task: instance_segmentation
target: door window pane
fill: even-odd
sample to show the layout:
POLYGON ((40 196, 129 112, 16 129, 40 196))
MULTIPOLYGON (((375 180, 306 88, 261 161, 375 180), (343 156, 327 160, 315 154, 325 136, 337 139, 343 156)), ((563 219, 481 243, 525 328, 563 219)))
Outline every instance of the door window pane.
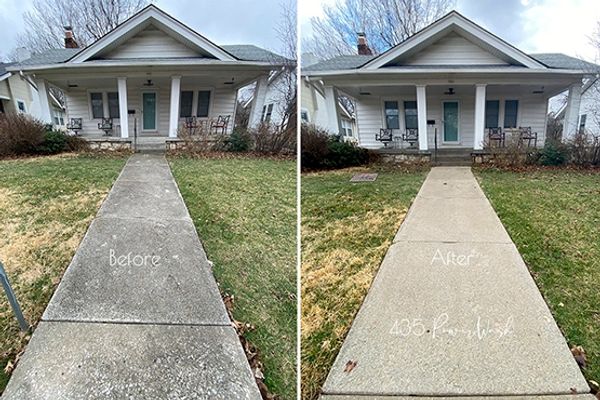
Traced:
POLYGON ((103 98, 102 93, 90 93, 91 104, 92 112, 92 118, 95 119, 99 119, 103 118, 104 115, 103 110, 103 98))
POLYGON ((485 128, 497 128, 499 119, 499 100, 492 100, 486 101, 485 114, 485 128))
POLYGON ((417 101, 404 101, 405 117, 405 125, 406 129, 418 129, 418 122, 417 105, 417 101))
POLYGON ((518 102, 518 100, 505 100, 504 128, 516 128, 517 126, 518 102))
POLYGON ((181 92, 180 103, 180 117, 184 118, 187 117, 191 117, 192 115, 193 99, 193 91, 183 91, 181 92))
POLYGON ((384 101, 385 115, 385 123, 387 129, 399 129, 399 120, 398 101, 384 101))
POLYGON ((118 118, 120 117, 119 112, 119 102, 118 93, 116 92, 110 92, 107 94, 108 98, 109 114, 109 118, 118 118))
POLYGON ((208 117, 209 113, 210 95, 210 91, 200 91, 199 90, 198 95, 197 117, 205 118, 208 117))

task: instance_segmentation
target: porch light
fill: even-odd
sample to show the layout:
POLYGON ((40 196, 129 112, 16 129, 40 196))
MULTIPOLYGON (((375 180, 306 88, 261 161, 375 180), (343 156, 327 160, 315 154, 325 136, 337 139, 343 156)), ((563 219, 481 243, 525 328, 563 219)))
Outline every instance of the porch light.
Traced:
POLYGON ((544 86, 541 87, 541 88, 537 90, 533 90, 532 93, 533 94, 543 94, 544 92, 544 86))
POLYGON ((454 89, 453 87, 449 87, 448 91, 444 92, 445 95, 454 95, 455 93, 454 89))

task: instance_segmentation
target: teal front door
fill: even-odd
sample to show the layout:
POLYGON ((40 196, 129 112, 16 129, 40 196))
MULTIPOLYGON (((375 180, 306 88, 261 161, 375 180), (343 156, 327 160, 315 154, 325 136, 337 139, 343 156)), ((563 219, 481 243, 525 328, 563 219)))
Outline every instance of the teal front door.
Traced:
POLYGON ((459 132, 458 128, 459 118, 459 103, 456 101, 445 101, 443 104, 443 127, 444 129, 443 134, 444 138, 443 142, 459 142, 459 132))
POLYGON ((143 97, 142 101, 143 105, 143 125, 142 129, 148 131, 152 131, 156 130, 156 93, 152 92, 143 93, 143 97))

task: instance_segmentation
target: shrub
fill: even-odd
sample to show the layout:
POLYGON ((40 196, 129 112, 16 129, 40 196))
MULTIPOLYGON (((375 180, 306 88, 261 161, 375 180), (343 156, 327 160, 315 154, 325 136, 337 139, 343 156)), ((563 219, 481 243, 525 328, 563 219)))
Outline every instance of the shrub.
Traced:
POLYGON ((27 154, 34 154, 38 146, 44 141, 45 129, 44 124, 39 121, 34 119, 27 115, 16 113, 6 113, 0 115, 0 156, 22 155, 27 154))
POLYGON ((567 143, 572 162, 577 165, 600 165, 600 136, 595 136, 582 130, 576 134, 574 138, 567 143))
POLYGON ((292 154, 296 151, 296 143, 297 133, 295 124, 289 124, 285 127, 279 127, 272 124, 263 123, 257 128, 249 130, 250 135, 252 135, 254 146, 254 150, 257 152, 267 154, 279 154, 283 153, 292 154))
POLYGON ((543 148, 540 152, 539 159, 539 163, 546 166, 556 166, 565 164, 568 160, 569 154, 567 147, 559 141, 555 140, 547 140, 543 148))
POLYGON ((370 154, 368 150, 359 147, 352 143, 343 141, 339 136, 331 136, 324 130, 313 125, 303 124, 301 130, 301 166, 303 170, 335 169, 368 164, 370 160, 370 154))
POLYGON ((67 136, 65 133, 58 131, 47 131, 44 136, 44 140, 41 144, 36 147, 36 152, 43 154, 56 154, 67 150, 67 136))
POLYGON ((70 135, 65 135, 66 139, 66 150, 69 151, 82 151, 89 150, 89 142, 82 138, 82 137, 70 135))
POLYGON ((232 133, 227 141, 227 150, 234 152, 244 152, 249 151, 252 147, 253 143, 253 139, 251 135, 247 130, 243 129, 236 128, 232 133))

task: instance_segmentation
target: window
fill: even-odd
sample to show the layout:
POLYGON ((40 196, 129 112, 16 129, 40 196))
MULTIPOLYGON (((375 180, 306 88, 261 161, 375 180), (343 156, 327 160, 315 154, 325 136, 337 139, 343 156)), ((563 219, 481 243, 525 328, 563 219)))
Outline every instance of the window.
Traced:
POLYGON ((99 119, 103 118, 104 114, 103 109, 103 97, 102 93, 96 92, 92 93, 90 93, 92 116, 93 119, 99 119))
POLYGON ((309 114, 307 110, 306 109, 302 109, 301 112, 301 119, 302 121, 307 123, 310 122, 309 119, 309 114))
POLYGON ((384 102, 386 129, 399 129, 399 120, 398 101, 386 101, 384 102))
POLYGON ((499 116, 499 100, 490 100, 486 101, 485 108, 485 128, 498 128, 499 116))
POLYGON ((274 104, 272 103, 270 104, 264 105, 263 108, 261 118, 261 122, 265 122, 268 123, 270 122, 274 104))
POLYGON ((119 110, 119 102, 118 93, 116 92, 109 92, 107 95, 108 99, 109 113, 109 118, 118 118, 120 117, 119 110))
POLYGON ((504 128, 516 128, 517 126, 518 104, 518 100, 506 100, 505 103, 504 126, 504 128))
POLYGON ((352 137, 353 135, 352 126, 351 122, 345 119, 342 119, 341 122, 342 128, 342 132, 343 136, 352 137))
POLYGON ((581 114, 579 125, 579 130, 582 131, 585 129, 586 122, 587 118, 587 114, 583 114, 582 116, 581 114))
POLYGON ((404 101, 405 124, 405 129, 418 129, 417 105, 416 101, 404 101))
POLYGON ((25 103, 22 101, 17 101, 17 105, 18 109, 19 112, 24 113, 26 112, 25 103))
POLYGON ((195 116, 202 118, 207 118, 209 114, 210 96, 210 91, 202 90, 198 92, 197 115, 195 116))
POLYGON ((180 117, 183 118, 191 117, 192 115, 193 103, 193 99, 194 91, 182 91, 180 97, 180 117))

